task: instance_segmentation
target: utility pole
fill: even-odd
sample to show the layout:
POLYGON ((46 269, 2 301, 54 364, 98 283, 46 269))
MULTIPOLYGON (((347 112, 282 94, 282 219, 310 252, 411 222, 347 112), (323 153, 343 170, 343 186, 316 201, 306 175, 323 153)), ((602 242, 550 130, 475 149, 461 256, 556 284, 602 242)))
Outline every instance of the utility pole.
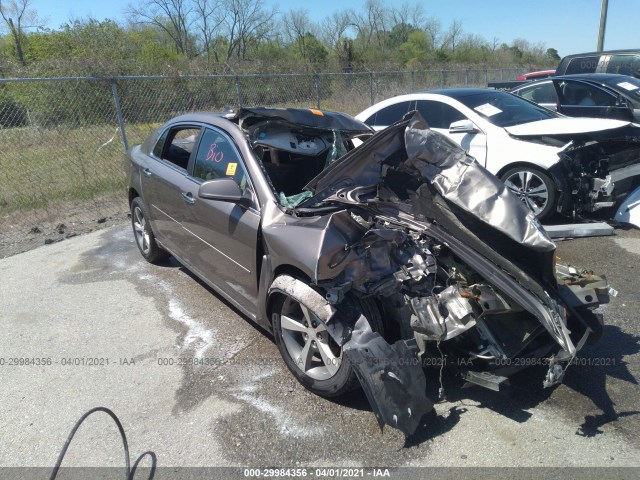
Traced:
POLYGON ((608 7, 608 0, 602 0, 600 23, 598 39, 597 50, 599 52, 603 51, 606 26, 607 13, 608 7))

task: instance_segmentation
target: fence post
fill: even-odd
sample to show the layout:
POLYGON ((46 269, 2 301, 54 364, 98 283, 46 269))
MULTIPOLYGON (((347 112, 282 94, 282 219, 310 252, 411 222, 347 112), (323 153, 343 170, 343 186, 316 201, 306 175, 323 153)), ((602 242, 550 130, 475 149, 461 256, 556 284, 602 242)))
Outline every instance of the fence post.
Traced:
POLYGON ((242 106, 241 89, 239 76, 237 74, 235 77, 236 91, 238 106, 238 108, 241 108, 242 106))
POLYGON ((441 83, 440 88, 445 88, 445 82, 446 84, 445 77, 445 70, 443 69, 441 69, 441 83))
POLYGON ((320 110, 320 78, 318 74, 319 73, 314 73, 314 84, 316 99, 316 108, 320 110))
POLYGON ((370 105, 374 105, 374 76, 373 72, 370 71, 369 73, 370 79, 370 105))
POLYGON ((469 78, 470 68, 467 68, 465 72, 465 87, 468 87, 469 85, 469 78))
POLYGON ((111 80, 112 94, 114 101, 117 119, 121 133, 123 143, 125 151, 125 154, 128 150, 128 143, 126 135, 124 119, 122 113, 121 105, 118 93, 117 88, 116 78, 114 76, 111 80))

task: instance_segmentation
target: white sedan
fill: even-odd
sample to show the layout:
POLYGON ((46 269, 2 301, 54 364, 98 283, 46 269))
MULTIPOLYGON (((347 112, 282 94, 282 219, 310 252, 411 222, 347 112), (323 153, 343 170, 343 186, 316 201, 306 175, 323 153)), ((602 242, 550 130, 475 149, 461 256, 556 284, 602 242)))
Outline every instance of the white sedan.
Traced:
MULTIPOLYGON (((588 212, 615 204, 620 195, 628 193, 626 185, 627 177, 640 174, 638 164, 617 176, 621 187, 615 193, 613 183, 602 168, 593 172, 585 171, 572 171, 569 165, 558 168, 561 152, 607 138, 628 137, 629 122, 616 120, 585 118, 569 118, 543 108, 516 96, 501 91, 486 89, 461 88, 428 91, 398 96, 382 101, 359 114, 355 117, 377 130, 383 129, 399 120, 407 113, 418 110, 432 129, 442 133, 459 144, 482 165, 499 178, 531 208, 541 220, 557 209, 566 213, 577 210, 588 212), (590 199, 580 200, 577 206, 569 197, 575 193, 575 186, 569 182, 576 176, 588 177, 591 181, 590 190, 587 195, 590 199)), ((594 162, 600 162, 600 158, 593 157, 594 162)))

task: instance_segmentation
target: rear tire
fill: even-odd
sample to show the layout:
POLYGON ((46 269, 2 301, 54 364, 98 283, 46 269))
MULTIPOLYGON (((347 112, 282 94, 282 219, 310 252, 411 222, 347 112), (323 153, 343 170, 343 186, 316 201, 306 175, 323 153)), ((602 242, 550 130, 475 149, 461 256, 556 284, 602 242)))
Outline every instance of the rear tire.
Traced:
POLYGON ((149 222, 147 213, 143 203, 140 197, 135 197, 131 204, 131 214, 132 226, 136 243, 141 254, 147 261, 153 264, 158 263, 168 258, 169 254, 166 250, 162 249, 157 243, 149 222))

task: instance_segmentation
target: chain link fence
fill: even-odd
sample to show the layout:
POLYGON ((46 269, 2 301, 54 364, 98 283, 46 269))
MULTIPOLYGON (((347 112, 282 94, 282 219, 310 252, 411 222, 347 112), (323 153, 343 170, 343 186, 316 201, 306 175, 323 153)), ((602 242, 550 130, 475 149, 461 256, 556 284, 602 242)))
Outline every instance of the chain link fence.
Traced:
POLYGON ((515 78, 521 69, 499 69, 427 70, 410 72, 381 72, 244 75, 202 75, 166 77, 64 78, 40 79, 0 79, 0 254, 1 258, 47 243, 53 242, 127 218, 128 210, 124 169, 124 153, 127 147, 141 142, 156 128, 175 115, 192 111, 220 111, 227 107, 257 106, 312 107, 346 112, 354 115, 374 103, 394 95, 435 88, 464 86, 483 87, 489 82, 515 78))

